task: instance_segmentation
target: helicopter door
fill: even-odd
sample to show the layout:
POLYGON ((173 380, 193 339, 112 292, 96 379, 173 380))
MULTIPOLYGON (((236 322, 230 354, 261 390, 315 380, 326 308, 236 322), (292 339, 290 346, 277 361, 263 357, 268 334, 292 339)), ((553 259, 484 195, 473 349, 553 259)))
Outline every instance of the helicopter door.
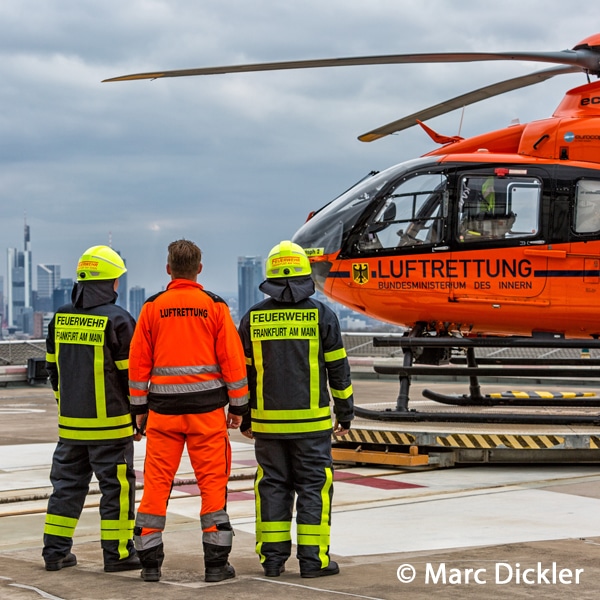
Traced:
POLYGON ((591 179, 581 179, 576 183, 573 228, 576 238, 571 244, 571 256, 577 257, 579 264, 574 265, 576 271, 582 270, 583 287, 581 295, 569 294, 570 305, 579 309, 578 303, 582 303, 587 306, 597 304, 598 300, 596 296, 600 291, 600 246, 598 241, 600 237, 600 181, 591 179))
POLYGON ((542 293, 546 285, 548 253, 541 248, 545 243, 541 236, 540 228, 542 207, 542 179, 531 175, 532 169, 528 170, 527 176, 507 174, 508 169, 501 169, 502 174, 493 173, 461 175, 457 180, 459 195, 454 231, 454 242, 451 262, 456 276, 451 288, 451 300, 476 302, 489 300, 504 304, 537 297, 542 293))

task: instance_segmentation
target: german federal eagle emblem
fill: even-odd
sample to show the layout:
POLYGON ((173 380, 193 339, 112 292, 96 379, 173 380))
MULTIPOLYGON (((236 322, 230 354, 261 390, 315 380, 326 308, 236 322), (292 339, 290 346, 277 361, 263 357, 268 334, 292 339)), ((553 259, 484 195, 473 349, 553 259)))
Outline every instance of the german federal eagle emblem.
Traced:
POLYGON ((352 263, 352 275, 354 282, 361 285, 366 284, 369 280, 369 270, 368 263, 352 263))

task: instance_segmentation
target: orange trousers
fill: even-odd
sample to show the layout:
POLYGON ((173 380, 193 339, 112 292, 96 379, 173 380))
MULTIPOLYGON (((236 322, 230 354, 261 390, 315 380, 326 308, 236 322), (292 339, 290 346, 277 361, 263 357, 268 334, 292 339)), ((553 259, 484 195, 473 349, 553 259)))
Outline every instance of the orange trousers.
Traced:
MULTIPOLYGON (((199 486, 201 497, 201 505, 200 516, 225 511, 228 481, 231 467, 231 450, 224 409, 222 408, 207 413, 176 415, 164 415, 150 410, 146 427, 147 442, 144 469, 144 491, 138 511, 139 516, 144 515, 141 536, 161 532, 164 528, 168 501, 175 476, 179 466, 184 447, 187 446, 188 454, 199 486)), ((217 526, 209 519, 203 520, 203 533, 217 531, 217 526)))

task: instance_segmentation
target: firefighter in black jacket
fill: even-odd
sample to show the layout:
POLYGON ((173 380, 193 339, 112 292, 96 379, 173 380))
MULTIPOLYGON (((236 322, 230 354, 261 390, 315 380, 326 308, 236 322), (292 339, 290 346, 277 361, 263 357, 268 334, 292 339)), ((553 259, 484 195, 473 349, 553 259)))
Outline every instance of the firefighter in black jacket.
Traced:
POLYGON ((272 249, 267 260, 266 277, 260 288, 269 298, 252 307, 241 320, 239 330, 247 360, 251 414, 245 416, 240 430, 247 437, 255 439, 255 453, 258 464, 255 482, 256 512, 256 548, 266 576, 278 577, 291 553, 291 524, 295 492, 297 496, 297 553, 302 577, 310 578, 338 574, 339 566, 329 558, 333 471, 331 449, 331 434, 346 435, 353 417, 353 397, 349 367, 337 317, 329 307, 309 297, 315 292, 309 260, 301 247, 289 241, 283 241, 272 249), (332 423, 329 390, 333 398, 336 423, 332 423))
POLYGON ((77 282, 72 291, 72 303, 58 309, 48 327, 46 365, 58 406, 59 441, 55 450, 50 474, 53 490, 48 503, 44 532, 43 556, 46 570, 55 571, 78 564, 75 555, 71 552, 74 531, 82 511, 92 474, 96 475, 100 488, 101 541, 105 572, 116 572, 142 568, 133 545, 135 478, 133 464, 133 444, 134 434, 128 396, 128 353, 136 321, 128 312, 115 304, 119 277, 127 271, 119 254, 106 246, 93 246, 80 257, 77 269, 77 282))

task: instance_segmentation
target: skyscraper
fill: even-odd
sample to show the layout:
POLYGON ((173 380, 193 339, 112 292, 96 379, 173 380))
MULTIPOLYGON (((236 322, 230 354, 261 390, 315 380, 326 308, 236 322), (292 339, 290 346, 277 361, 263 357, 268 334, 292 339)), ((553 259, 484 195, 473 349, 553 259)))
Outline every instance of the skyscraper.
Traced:
POLYGON ((134 286, 130 289, 129 296, 129 311, 133 317, 137 320, 143 304, 146 298, 145 288, 138 286, 134 286))
POLYGON ((35 307, 35 311, 50 312, 53 310, 53 296, 54 290, 60 287, 60 265, 37 264, 37 299, 35 307))
POLYGON ((16 326, 27 333, 32 327, 31 315, 32 311, 32 261, 29 226, 25 222, 24 229, 24 248, 22 252, 14 248, 7 248, 7 306, 8 310, 7 321, 8 326, 16 326))
POLYGON ((264 295, 259 289, 259 285, 264 279, 263 259, 259 256, 248 256, 244 257, 238 257, 238 319, 246 313, 249 308, 263 299, 264 295))

